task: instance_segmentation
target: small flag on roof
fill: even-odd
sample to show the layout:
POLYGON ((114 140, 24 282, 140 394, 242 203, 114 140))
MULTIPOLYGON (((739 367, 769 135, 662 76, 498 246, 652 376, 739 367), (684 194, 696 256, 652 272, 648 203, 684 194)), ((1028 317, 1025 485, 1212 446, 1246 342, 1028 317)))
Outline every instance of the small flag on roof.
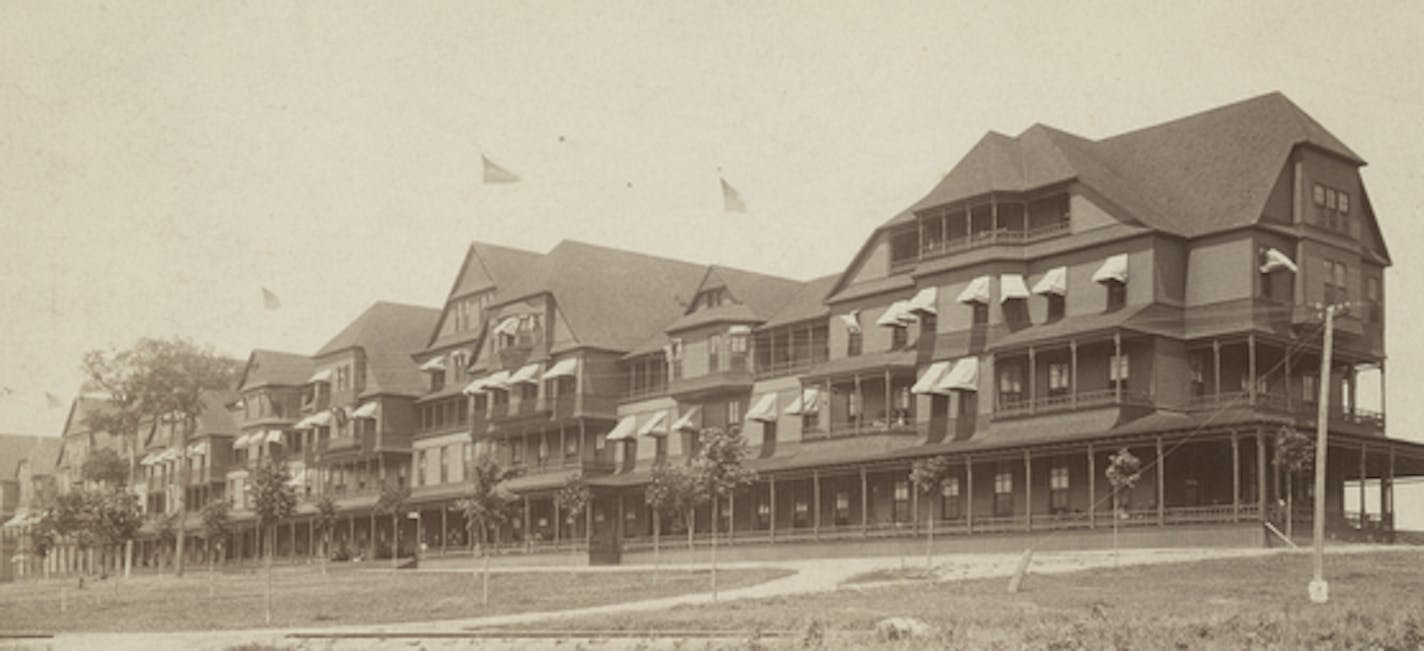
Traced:
POLYGON ((281 308, 281 303, 278 297, 271 291, 264 287, 262 289, 263 305, 266 310, 275 310, 281 308))
POLYGON ((507 169, 493 162, 482 154, 483 172, 483 181, 485 184, 500 183, 512 183, 520 181, 520 177, 507 169))
POLYGON ((738 191, 734 188, 723 178, 720 180, 724 203, 724 211, 728 212, 747 213, 747 208, 745 202, 738 191))

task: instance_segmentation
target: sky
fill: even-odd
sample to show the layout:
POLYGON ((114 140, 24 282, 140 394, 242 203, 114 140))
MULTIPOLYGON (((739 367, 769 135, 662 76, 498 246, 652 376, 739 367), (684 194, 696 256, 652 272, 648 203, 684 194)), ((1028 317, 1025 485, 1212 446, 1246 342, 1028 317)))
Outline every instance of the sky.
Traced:
POLYGON ((0 18, 0 431, 58 435, 65 409, 47 407, 46 392, 66 402, 78 391, 83 351, 129 345, 140 336, 184 335, 238 358, 258 346, 311 354, 375 299, 439 306, 472 239, 543 251, 565 238, 806 279, 841 271, 873 228, 924 194, 988 130, 1016 135, 1037 121, 1090 138, 1104 137, 1272 91, 1280 90, 1368 160, 1364 180, 1396 264, 1386 274, 1390 434, 1424 441, 1424 413, 1409 393, 1424 382, 1424 347, 1412 342, 1407 324, 1424 321, 1423 260, 1411 255, 1424 236, 1414 216, 1424 209, 1424 66, 1420 66, 1424 2, 1381 2, 1349 8, 1330 2, 1059 3, 637 2, 563 3, 469 2, 39 3, 2 0, 0 18), (519 184, 482 185, 482 154, 521 176, 519 184), (748 213, 724 213, 718 177, 739 189, 748 213), (279 296, 281 309, 264 310, 262 287, 279 296))

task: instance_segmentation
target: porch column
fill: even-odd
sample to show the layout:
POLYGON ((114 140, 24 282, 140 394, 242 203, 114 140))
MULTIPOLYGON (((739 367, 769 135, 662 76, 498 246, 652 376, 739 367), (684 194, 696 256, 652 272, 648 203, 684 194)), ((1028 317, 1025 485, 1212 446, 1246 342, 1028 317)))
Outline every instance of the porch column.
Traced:
POLYGON ((1291 352, 1288 345, 1283 349, 1284 379, 1284 383, 1286 400, 1285 401, 1287 412, 1294 412, 1294 398, 1292 386, 1292 377, 1291 352))
POLYGON ((1035 347, 1031 345, 1028 349, 1028 389, 1029 411, 1030 415, 1036 413, 1036 351, 1035 347))
POLYGON ((448 517, 449 505, 441 503, 440 507, 441 517, 440 540, 440 550, 441 556, 445 556, 448 537, 448 517))
POLYGON ((370 556, 374 561, 376 546, 376 519, 374 509, 370 512, 369 520, 370 526, 369 530, 368 543, 370 551, 370 556))
POLYGON ((855 393, 857 409, 855 417, 854 430, 856 434, 860 434, 861 424, 864 418, 865 407, 863 391, 862 390, 860 374, 856 373, 853 377, 853 389, 855 393))
POLYGON ((353 549, 355 545, 354 526, 354 514, 351 514, 348 518, 348 531, 349 535, 347 541, 353 549))
POLYGON ((1087 448, 1087 464, 1089 495, 1088 506, 1089 523, 1090 529, 1095 528, 1096 524, 1096 476, 1094 450, 1094 446, 1090 441, 1087 448))
POLYGON ((1257 370, 1256 347, 1256 338, 1254 333, 1249 333, 1248 338, 1248 380, 1249 382, 1247 390, 1248 396, 1248 403, 1254 406, 1257 402, 1257 370))
MULTIPOLYGON (((584 537, 585 548, 587 549, 591 546, 593 519, 593 503, 590 499, 585 505, 584 522, 585 526, 584 537)), ((620 504, 621 506, 621 497, 620 504)))
POLYGON ((1122 357, 1121 342, 1121 335, 1120 331, 1113 331, 1114 358, 1111 362, 1114 367, 1110 372, 1110 378, 1115 377, 1114 386, 1114 399, 1115 403, 1120 404, 1122 400, 1122 386, 1126 383, 1121 373, 1117 368, 1122 357))
POLYGON ((561 532, 560 527, 562 516, 561 508, 556 494, 551 499, 551 504, 553 512, 553 541, 556 548, 560 540, 560 536, 561 532))
POLYGON ((1381 513, 1382 523, 1391 534, 1395 532, 1394 523, 1394 491, 1395 449, 1391 445, 1388 449, 1388 462, 1386 468, 1386 476, 1387 484, 1382 484, 1380 493, 1381 513))
POLYGON ((1367 449, 1366 445, 1362 443, 1360 449, 1359 464, 1358 468, 1359 474, 1359 494, 1358 498, 1360 519, 1360 531, 1365 531, 1367 527, 1367 504, 1365 492, 1365 488, 1367 479, 1367 449))
POLYGON ((1070 355, 1070 374, 1071 378, 1070 403, 1071 408, 1076 409, 1078 405, 1078 373, 1077 350, 1077 344, 1076 339, 1070 339, 1069 343, 1070 355))
POLYGON ((776 494, 776 484, 774 475, 768 475, 769 489, 769 537, 772 542, 775 542, 776 521, 776 509, 777 505, 776 494))
POLYGON ((892 407, 891 376, 890 372, 887 368, 884 372, 884 404, 886 429, 889 430, 892 423, 891 413, 892 415, 892 407))
POLYGON ((868 486, 866 470, 862 464, 859 470, 861 488, 860 495, 861 500, 862 530, 863 536, 868 535, 868 486))
POLYGON ((1230 440, 1232 457, 1232 485, 1233 489, 1232 500, 1232 522, 1239 522, 1240 510, 1241 480, 1240 473, 1240 454, 1238 433, 1233 429, 1230 440))
POLYGON ((1349 413, 1351 422, 1355 422, 1357 395, 1357 365, 1351 361, 1347 377, 1349 390, 1349 413))
POLYGON ((973 488, 974 484, 973 479, 973 464, 971 456, 965 455, 966 482, 966 526, 968 533, 973 533, 973 511, 974 497, 973 488))
POLYGON ((315 532, 315 519, 308 520, 308 555, 314 558, 318 556, 315 532))
MULTIPOLYGON (((526 553, 532 551, 533 535, 531 521, 531 511, 530 500, 527 494, 523 498, 523 530, 526 553)), ((472 539, 471 543, 473 546, 474 542, 472 539)))
POLYGON ((821 515, 820 493, 819 470, 813 470, 812 481, 813 479, 813 538, 819 540, 819 535, 821 515))
POLYGON ((1386 420, 1388 412, 1386 399, 1387 395, 1386 385, 1385 360, 1380 360, 1378 364, 1379 372, 1379 391, 1380 417, 1381 431, 1388 431, 1385 426, 1387 422, 1386 420))
POLYGON ((728 509, 727 536, 729 543, 734 540, 735 536, 735 488, 728 494, 728 509))
POLYGON ((1163 439, 1161 436, 1157 436, 1155 441, 1156 447, 1156 477, 1157 499, 1157 513, 1159 526, 1165 524, 1165 495, 1164 466, 1163 439))
POLYGON ((913 482, 909 482, 909 486, 911 501, 911 518, 912 532, 918 536, 919 531, 919 500, 918 496, 920 491, 917 487, 913 485, 913 482))
POLYGON ((1032 512, 1033 508, 1032 495, 1032 474, 1031 455, 1029 451, 1025 449, 1024 456, 1025 480, 1025 512, 1026 518, 1025 525, 1027 531, 1032 531, 1032 512))
POLYGON ((1221 399, 1221 373, 1220 344, 1219 339, 1212 339, 1213 363, 1213 379, 1215 403, 1219 404, 1221 399))

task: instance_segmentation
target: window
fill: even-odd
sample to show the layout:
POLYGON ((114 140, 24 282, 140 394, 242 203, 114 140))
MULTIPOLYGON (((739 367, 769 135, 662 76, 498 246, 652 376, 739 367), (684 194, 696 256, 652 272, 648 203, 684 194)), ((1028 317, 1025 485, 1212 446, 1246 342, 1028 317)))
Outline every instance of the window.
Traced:
POLYGON ((1316 205, 1323 206, 1326 204, 1326 194, 1325 187, 1319 184, 1314 184, 1313 189, 1313 200, 1316 205))
POLYGON ((960 487, 959 476, 945 478, 941 484, 941 519, 957 519, 961 517, 960 510, 960 487))
POLYGON ((911 387, 907 386, 895 387, 892 394, 893 398, 893 407, 891 424, 901 426, 905 426, 909 424, 912 419, 911 413, 912 409, 911 387))
POLYGON ((993 507, 995 517, 1005 517, 1013 515, 1013 475, 1011 470, 1001 467, 995 474, 993 507))
POLYGON ((1110 356, 1109 363, 1109 379, 1111 383, 1118 383, 1128 381, 1130 370, 1130 366, 1129 355, 1126 353, 1119 355, 1110 356))
POLYGON ((439 450, 439 480, 442 485, 450 481, 450 453, 449 446, 442 446, 439 450))
POLYGON ((564 453, 566 457, 576 457, 579 453, 580 440, 577 434, 572 434, 566 433, 564 436, 565 440, 564 453))
POLYGON ((1327 259, 1323 261, 1324 267, 1324 302, 1328 304, 1342 304, 1349 301, 1349 296, 1347 284, 1348 267, 1343 263, 1327 259))
POLYGON ((655 445, 655 459, 660 461, 665 459, 667 456, 667 436, 654 437, 655 445))
POLYGON ((423 486, 427 484, 426 470, 427 452, 428 451, 422 450, 417 452, 417 485, 423 486))
POLYGON ((430 373, 430 391, 434 392, 443 389, 445 382, 445 372, 436 370, 430 373))
POLYGON ((1191 388, 1191 395, 1198 396, 1204 395, 1204 355, 1201 353, 1193 353, 1189 359, 1189 376, 1191 388))
POLYGON ((1018 364, 1006 364, 999 369, 999 399, 1001 403, 1010 404, 1020 402, 1023 398, 1023 367, 1018 364))
POLYGON ((732 400, 727 403, 727 421, 729 428, 738 425, 742 419, 742 406, 740 400, 732 400))
POLYGON ((804 498, 798 497, 795 501, 793 507, 793 526, 798 527, 804 527, 809 525, 810 519, 810 513, 809 504, 804 498))
POLYGON ((971 304, 972 310, 972 324, 977 326, 987 324, 989 319, 989 306, 985 303, 976 302, 971 304))
POLYGON ((894 522, 906 522, 910 520, 910 493, 909 482, 906 480, 897 480, 894 485, 892 518, 894 522))
POLYGON ((908 342, 908 327, 903 325, 898 325, 891 328, 891 350, 898 350, 904 348, 908 342))
POLYGON ((726 289, 721 287, 702 290, 694 300, 694 310, 708 309, 720 306, 728 300, 726 289))
POLYGON ((719 369, 719 360, 723 343, 723 336, 720 334, 714 334, 709 336, 708 341, 708 369, 709 373, 716 373, 719 369))
POLYGON ((1062 463, 1057 461, 1050 469, 1050 511, 1055 514, 1069 512, 1069 468, 1065 465, 1057 465, 1062 463))
POLYGON ((1105 282, 1107 297, 1107 311, 1114 311, 1126 306, 1126 284, 1114 281, 1105 282))
POLYGON ((1047 321, 1051 322, 1061 320, 1065 315, 1066 302, 1064 295, 1054 294, 1047 294, 1047 321))
POLYGON ((1366 312, 1365 317, 1368 323, 1378 323, 1382 322, 1380 298, 1380 279, 1375 277, 1366 278, 1366 312))
POLYGON ((1071 385, 1071 367, 1069 363, 1063 362, 1053 362, 1048 364, 1048 391, 1050 396, 1058 396, 1065 395, 1070 391, 1071 385))
POLYGON ((730 352, 735 355, 745 355, 749 351, 750 341, 750 335, 746 333, 729 334, 728 339, 730 352))
POLYGON ((834 524, 839 525, 845 525, 850 523, 850 499, 849 492, 844 490, 838 490, 835 494, 834 524))
POLYGON ((757 522, 759 527, 765 529, 770 529, 771 513, 771 503, 767 500, 761 500, 757 506, 757 522))
POLYGON ((1313 403, 1318 403, 1318 397, 1319 387, 1318 376, 1314 375, 1301 375, 1302 398, 1304 402, 1313 403))
POLYGON ((819 428, 819 410, 811 410, 801 413, 803 431, 813 431, 819 428))
POLYGON ((511 465, 516 466, 523 465, 524 451, 524 442, 522 437, 506 443, 510 449, 510 461, 511 465))
POLYGON ((1351 231, 1350 217, 1351 205, 1351 199, 1348 192, 1319 184, 1314 184, 1312 195, 1316 210, 1316 221, 1318 225, 1325 226, 1333 229, 1347 232, 1351 231))
POLYGON ((849 332, 847 342, 847 356, 851 357, 858 356, 862 353, 863 341, 863 336, 861 332, 849 332))
POLYGON ((547 435, 540 435, 539 438, 537 452, 537 457, 539 465, 545 464, 549 457, 550 452, 548 442, 547 435))
POLYGON ((851 392, 848 396, 848 415, 852 417, 857 417, 861 415, 862 409, 862 397, 860 393, 856 392, 851 392))

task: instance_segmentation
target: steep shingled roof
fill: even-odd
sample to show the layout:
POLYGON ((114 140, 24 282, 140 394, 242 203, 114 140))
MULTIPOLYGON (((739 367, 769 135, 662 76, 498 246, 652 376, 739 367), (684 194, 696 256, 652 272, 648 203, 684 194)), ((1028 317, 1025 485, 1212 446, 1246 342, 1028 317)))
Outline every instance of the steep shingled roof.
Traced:
POLYGON ((911 212, 996 191, 1023 191, 1074 178, 1095 189, 1148 226, 1188 238, 1256 223, 1276 179, 1294 146, 1311 144, 1360 165, 1360 157, 1278 91, 1095 142, 1038 124, 1013 138, 990 132, 911 210, 894 216, 888 225, 913 220, 911 212))
POLYGON ((440 309, 379 301, 369 307, 312 356, 318 358, 353 348, 360 348, 365 352, 368 380, 364 395, 387 393, 403 395, 420 395, 425 390, 425 381, 411 355, 422 349, 431 330, 440 316, 440 309))
POLYGON ((546 293, 552 294, 578 345, 625 352, 644 341, 682 314, 705 270, 704 266, 671 259, 566 240, 557 245, 528 273, 522 274, 509 285, 500 289, 501 302, 546 293))
POLYGON ((37 475, 53 473, 62 442, 60 438, 45 436, 10 434, 0 434, 0 478, 7 479, 16 478, 17 467, 20 461, 27 459, 30 463, 31 473, 37 475))
POLYGON ((470 245, 449 293, 444 310, 429 334, 426 349, 438 348, 470 342, 479 337, 478 329, 440 335, 454 300, 478 292, 494 289, 494 296, 497 301, 501 293, 497 288, 531 272, 539 265, 543 255, 535 252, 479 242, 475 242, 470 245))
POLYGON ((305 384, 313 373, 313 360, 308 356, 292 353, 261 349, 254 349, 250 355, 238 384, 238 391, 244 391, 270 385, 287 386, 299 386, 305 384))
POLYGON ((812 319, 823 318, 829 315, 829 307, 824 303, 839 277, 838 273, 803 282, 795 293, 782 302, 779 307, 761 327, 773 327, 812 319))

